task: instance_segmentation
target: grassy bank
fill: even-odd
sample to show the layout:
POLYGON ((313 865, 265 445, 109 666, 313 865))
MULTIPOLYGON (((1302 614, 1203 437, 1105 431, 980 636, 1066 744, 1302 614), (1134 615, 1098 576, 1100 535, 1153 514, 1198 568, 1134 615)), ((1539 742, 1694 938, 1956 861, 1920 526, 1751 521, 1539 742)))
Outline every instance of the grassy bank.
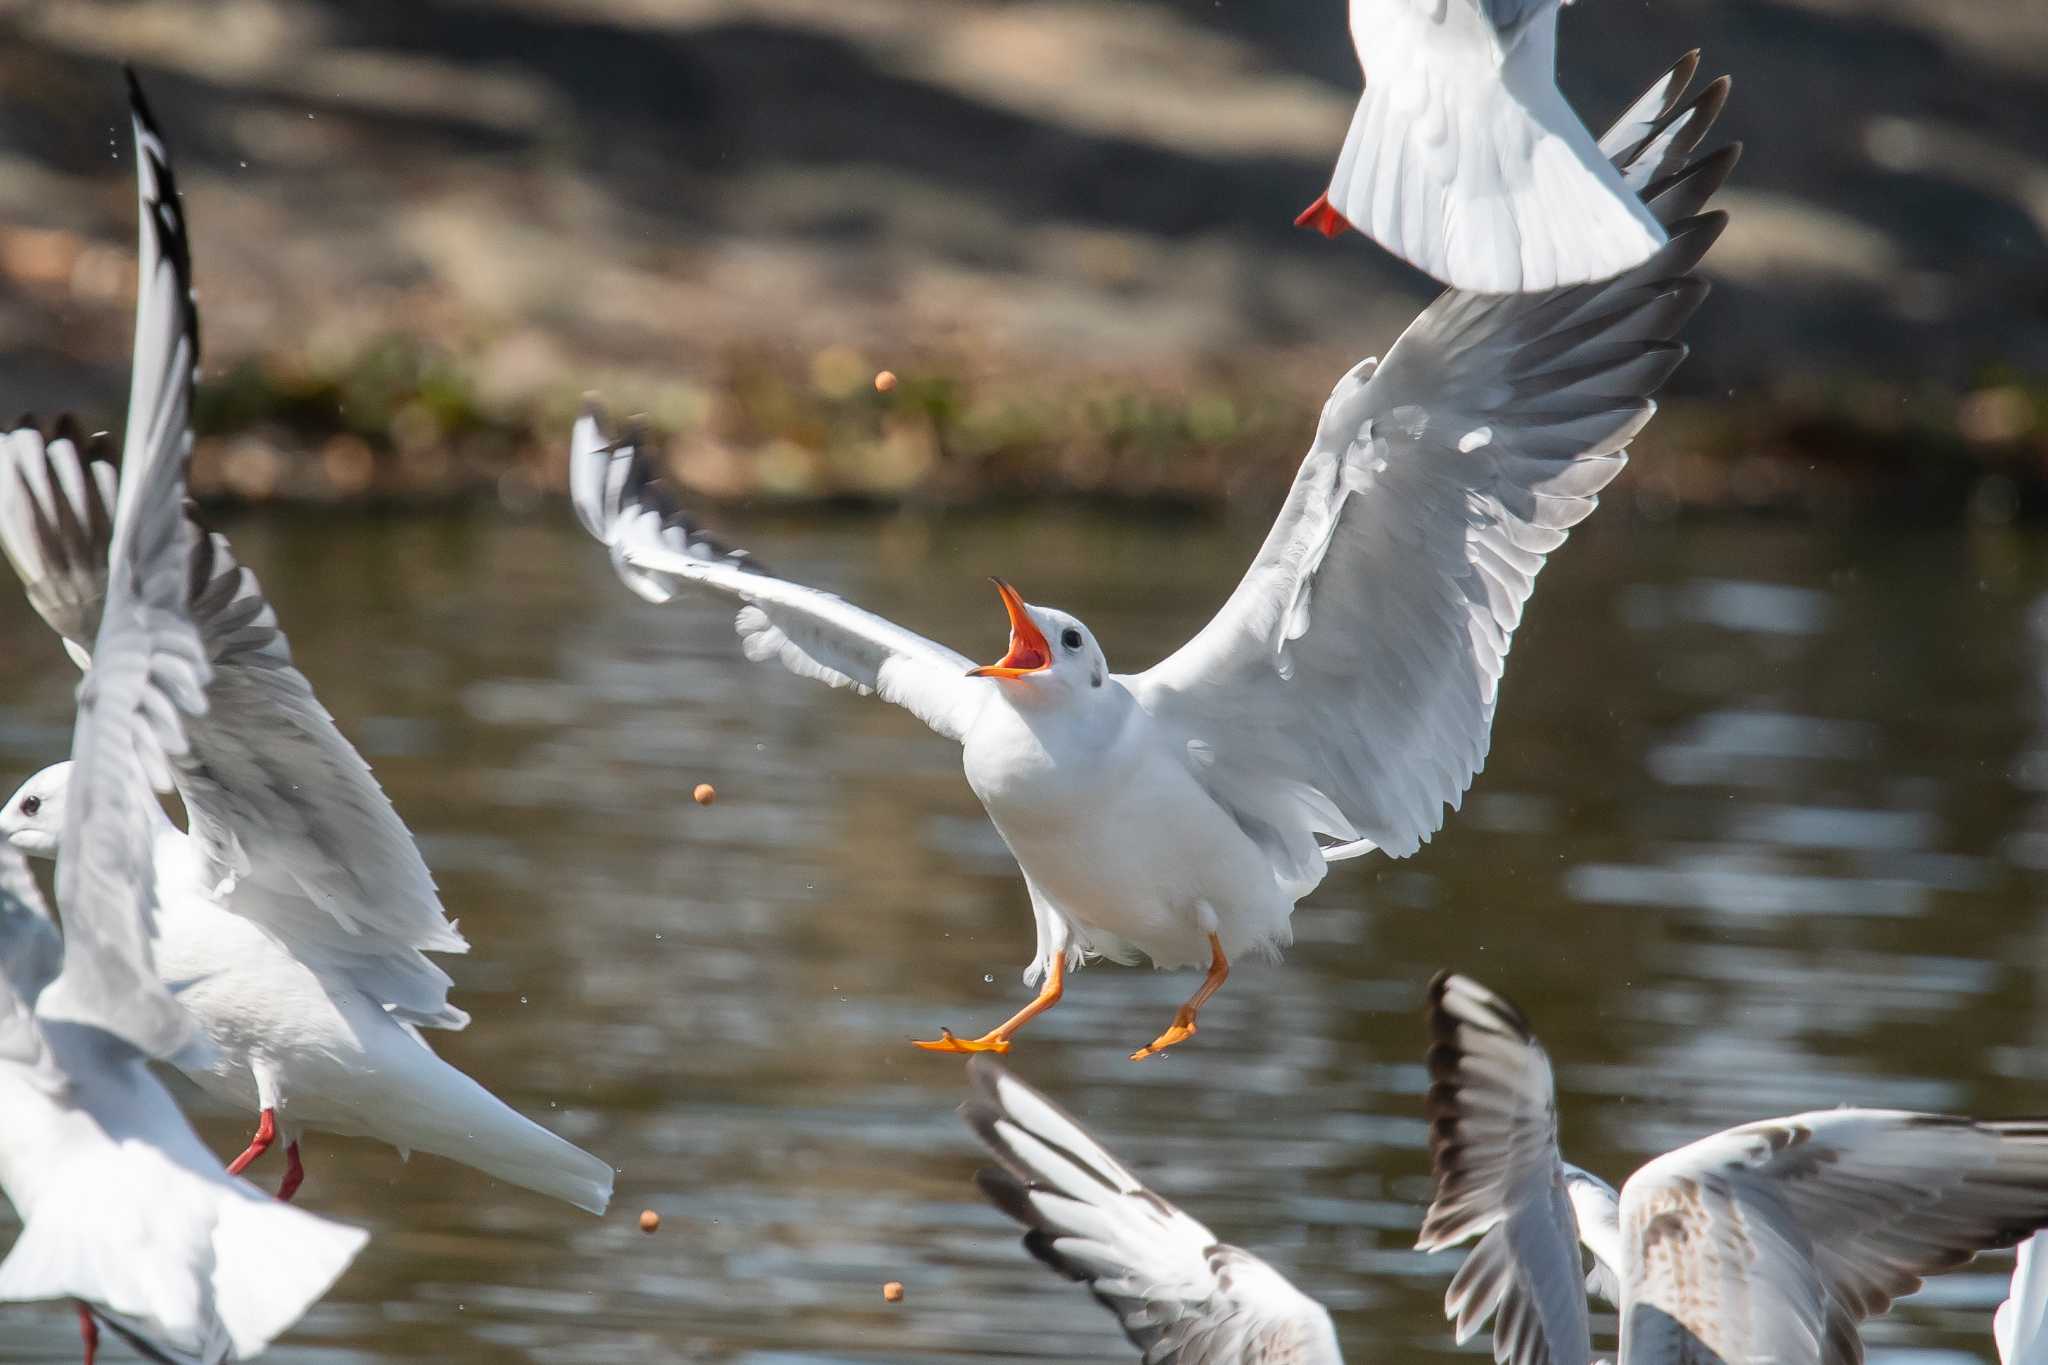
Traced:
MULTIPOLYGON (((1334 366, 1323 356, 1268 355, 1240 365, 1214 363, 1177 377, 1135 371, 1022 372, 964 355, 878 355, 838 346, 808 356, 751 351, 726 354, 710 373, 670 381, 626 374, 599 396, 616 415, 643 414, 681 482, 707 500, 972 501, 1026 496, 1162 500, 1196 507, 1278 488, 1290 476, 1310 435, 1334 366), (886 393, 874 381, 886 361, 896 378, 886 393)), ((585 396, 565 386, 505 397, 510 388, 450 352, 392 338, 325 366, 302 354, 242 363, 202 387, 195 487, 214 501, 439 501, 495 492, 516 503, 560 490, 566 433, 585 396)), ((1967 393, 1910 393, 1873 383, 1671 399, 1637 443, 1627 487, 1636 498, 1673 507, 1800 509, 1890 503, 1932 516, 2016 517, 2048 511, 2048 384, 1989 374, 1967 393)))

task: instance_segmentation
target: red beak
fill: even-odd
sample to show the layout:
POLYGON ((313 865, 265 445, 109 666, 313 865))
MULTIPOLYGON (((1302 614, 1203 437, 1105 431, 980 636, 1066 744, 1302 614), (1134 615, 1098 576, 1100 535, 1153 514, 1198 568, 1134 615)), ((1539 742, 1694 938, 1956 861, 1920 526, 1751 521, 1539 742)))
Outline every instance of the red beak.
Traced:
POLYGON ((1000 579, 992 579, 1008 614, 1010 627, 1010 642, 1007 654, 997 663, 969 670, 969 677, 1019 678, 1051 667, 1051 652, 1048 642, 1030 617, 1022 598, 1008 583, 1000 579))

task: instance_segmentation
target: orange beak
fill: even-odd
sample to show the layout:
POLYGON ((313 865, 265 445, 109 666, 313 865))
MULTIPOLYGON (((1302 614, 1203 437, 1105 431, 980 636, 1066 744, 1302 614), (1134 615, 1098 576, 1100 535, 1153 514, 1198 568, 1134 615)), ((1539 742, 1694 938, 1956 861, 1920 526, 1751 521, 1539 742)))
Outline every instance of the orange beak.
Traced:
POLYGON ((1050 647, 1042 633, 1031 619, 1019 594, 1006 581, 991 578, 1008 613, 1011 634, 1008 652, 998 663, 969 670, 968 677, 1018 678, 1050 668, 1052 659, 1050 647))

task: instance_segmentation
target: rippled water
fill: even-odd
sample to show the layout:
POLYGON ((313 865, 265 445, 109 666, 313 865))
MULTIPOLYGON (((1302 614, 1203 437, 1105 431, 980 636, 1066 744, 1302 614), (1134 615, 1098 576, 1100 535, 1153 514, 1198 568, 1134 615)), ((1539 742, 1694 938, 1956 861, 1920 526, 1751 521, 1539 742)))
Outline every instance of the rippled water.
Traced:
MULTIPOLYGON (((956 750, 896 711, 743 662, 718 607, 640 605, 556 508, 548 516, 361 520, 269 513, 227 526, 277 602, 302 662, 416 830, 475 951, 451 964, 475 1025, 435 1043, 507 1098, 620 1167, 616 1212, 600 1221, 437 1160, 315 1135, 304 1201, 374 1229, 371 1249, 274 1359, 291 1362, 1128 1360, 1130 1352, 1086 1295, 1041 1271, 973 1191, 959 1064, 907 1046, 941 1024, 981 1030, 1016 1008, 1033 937, 1024 889, 960 776, 956 750), (666 1218, 653 1237, 634 1226, 643 1207, 666 1218)), ((1139 1067, 1123 1058, 1162 1026, 1193 978, 1098 966, 1025 1035, 1012 1061, 1223 1237, 1256 1249, 1333 1307, 1351 1360, 1447 1358, 1439 1304, 1451 1263, 1409 1250, 1426 1189, 1419 1002, 1440 966, 1466 968, 1520 1000, 1558 1057, 1566 1141, 1581 1162, 1619 1178, 1647 1155, 1726 1123, 1849 1100, 1991 1113, 2048 1112, 2042 870, 2048 867, 2048 539, 1999 533, 1858 532, 1797 524, 1654 524, 1617 505, 1592 521, 1545 575, 1513 656, 1490 764, 1464 810, 1416 859, 1342 864, 1297 916, 1299 943, 1284 966, 1240 969, 1185 1049, 1139 1067)), ((1041 513, 1015 518, 742 520, 734 527, 771 562, 991 658, 1005 635, 986 572, 1085 616, 1120 667, 1139 667, 1172 647, 1219 603, 1263 529, 1041 513)), ((58 756, 69 739, 69 666, 11 590, 0 601, 0 783, 58 756)), ((1987 1262, 1867 1330, 1873 1348, 1985 1355, 2004 1268, 1987 1262)), ((72 1318, 57 1309, 0 1316, 0 1360, 73 1359, 72 1318)), ((244 1136, 240 1120, 206 1121, 224 1155, 244 1136)))

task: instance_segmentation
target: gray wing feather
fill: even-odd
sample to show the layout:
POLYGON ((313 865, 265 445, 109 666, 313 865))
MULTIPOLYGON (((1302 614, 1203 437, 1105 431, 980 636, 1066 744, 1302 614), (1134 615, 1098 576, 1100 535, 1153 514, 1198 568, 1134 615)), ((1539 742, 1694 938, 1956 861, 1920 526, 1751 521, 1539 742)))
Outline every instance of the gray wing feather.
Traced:
POLYGON ((2013 1245, 2048 1222, 2048 1121, 1992 1122, 1897 1111, 1841 1109, 1749 1124, 1702 1140, 1644 1166, 1624 1187, 1620 1206, 1630 1301, 1622 1323, 1621 1358, 1646 1360, 1705 1349, 1725 1360, 1812 1358, 1817 1341, 1823 1365, 1857 1365, 1863 1356, 1855 1325, 1920 1287, 1925 1276, 1961 1266, 1981 1251, 2013 1245))
MULTIPOLYGON (((1312 860, 1356 852, 1361 842, 1403 857, 1429 838, 1484 764, 1505 658, 1538 572, 1625 464, 1624 448, 1655 411, 1651 396, 1686 354, 1673 337, 1707 292, 1693 272, 1726 220, 1697 210, 1734 164, 1732 148, 1693 161, 1654 186, 1646 202, 1670 238, 1645 264, 1610 281, 1536 295, 1496 296, 1447 291, 1406 331, 1382 363, 1362 363, 1332 391, 1310 453, 1264 546, 1220 614, 1178 652, 1127 683, 1152 714, 1204 748, 1211 787, 1250 827, 1279 830, 1275 863, 1313 885, 1312 860), (1339 842, 1325 856, 1316 837, 1339 842)), ((1696 142, 1719 99, 1706 96, 1662 116, 1696 142)), ((1648 156, 1666 143, 1639 133, 1630 154, 1648 156)), ((1676 98, 1660 80, 1658 105, 1676 98)))
POLYGON ((197 363, 198 341, 185 228, 165 149, 131 75, 141 238, 135 352, 127 451, 128 473, 115 506, 105 603, 92 651, 94 662, 80 688, 56 888, 65 938, 62 969, 38 1002, 40 1014, 99 1027, 152 1056, 169 1056, 192 1041, 195 1026, 157 979, 150 943, 155 912, 153 838, 160 813, 152 793, 172 786, 171 760, 186 750, 184 718, 204 713, 209 666, 184 600, 192 537, 180 510, 191 443, 188 418, 197 363))
POLYGON ((1585 1365, 1593 1358, 1579 1232, 1558 1149, 1554 1086, 1549 1058, 1517 1008, 1468 977, 1441 973, 1430 986, 1428 1015, 1433 1042, 1427 1058, 1432 1081, 1427 1101, 1436 1192, 1419 1232, 1417 1248, 1434 1252, 1478 1235, 1480 1239, 1448 1287, 1444 1309, 1462 1344, 1493 1316, 1493 1356, 1505 1365, 1585 1365))
POLYGON ((1208 1229, 1144 1186, 1066 1114, 987 1057, 975 1057, 968 1068, 974 1096, 960 1112, 1002 1167, 981 1172, 977 1181, 991 1202, 1027 1229, 1024 1244, 1031 1254, 1066 1277, 1082 1282, 1116 1316, 1149 1365, 1205 1365, 1239 1361, 1275 1365, 1341 1365, 1342 1358, 1327 1311, 1252 1253, 1218 1242, 1208 1229))

